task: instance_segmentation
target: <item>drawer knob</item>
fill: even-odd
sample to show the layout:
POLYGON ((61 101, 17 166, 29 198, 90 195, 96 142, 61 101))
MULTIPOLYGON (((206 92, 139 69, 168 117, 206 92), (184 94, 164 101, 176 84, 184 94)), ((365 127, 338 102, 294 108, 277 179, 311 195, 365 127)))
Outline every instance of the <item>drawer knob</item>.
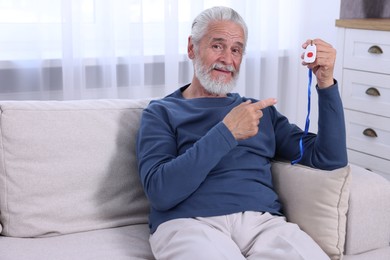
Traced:
POLYGON ((377 137, 377 133, 372 129, 370 128, 368 128, 363 131, 363 135, 370 137, 377 137))
POLYGON ((379 90, 373 87, 371 87, 367 89, 365 93, 368 95, 373 96, 380 96, 380 94, 379 90))
POLYGON ((371 46, 368 50, 369 53, 374 54, 382 54, 383 52, 383 51, 379 46, 375 45, 371 46))

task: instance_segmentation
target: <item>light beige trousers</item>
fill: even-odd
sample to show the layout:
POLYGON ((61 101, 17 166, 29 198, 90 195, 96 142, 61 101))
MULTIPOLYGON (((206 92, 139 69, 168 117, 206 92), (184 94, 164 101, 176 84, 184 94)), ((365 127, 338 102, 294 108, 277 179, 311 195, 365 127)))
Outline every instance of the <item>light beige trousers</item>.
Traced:
POLYGON ((154 234, 150 236, 150 241, 153 253, 158 260, 218 260, 227 259, 232 260, 249 259, 264 260, 262 259, 283 260, 293 260, 297 259, 314 260, 330 259, 315 242, 295 224, 287 222, 284 217, 278 216, 274 216, 268 213, 254 212, 243 212, 229 215, 213 217, 184 218, 172 220, 164 223, 160 225, 154 234))

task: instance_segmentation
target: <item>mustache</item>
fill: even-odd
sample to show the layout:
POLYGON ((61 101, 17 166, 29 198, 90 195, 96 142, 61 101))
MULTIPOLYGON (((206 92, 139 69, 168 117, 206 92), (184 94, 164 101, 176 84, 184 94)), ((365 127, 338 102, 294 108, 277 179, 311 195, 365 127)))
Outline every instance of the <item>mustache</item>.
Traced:
POLYGON ((214 69, 222 70, 230 72, 236 72, 235 68, 231 65, 224 65, 220 63, 215 63, 211 66, 210 71, 214 69))

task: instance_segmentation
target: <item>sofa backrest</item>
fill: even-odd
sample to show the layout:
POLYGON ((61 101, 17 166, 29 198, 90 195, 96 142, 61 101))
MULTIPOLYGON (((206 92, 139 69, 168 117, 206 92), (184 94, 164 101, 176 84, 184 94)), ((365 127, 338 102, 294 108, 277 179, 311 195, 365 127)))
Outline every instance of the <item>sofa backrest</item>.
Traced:
POLYGON ((150 100, 117 100, 43 101, 0 101, 0 122, 0 235, 18 237, 42 237, 105 228, 136 224, 147 223, 149 205, 142 189, 137 170, 135 150, 135 140, 142 111, 150 100))

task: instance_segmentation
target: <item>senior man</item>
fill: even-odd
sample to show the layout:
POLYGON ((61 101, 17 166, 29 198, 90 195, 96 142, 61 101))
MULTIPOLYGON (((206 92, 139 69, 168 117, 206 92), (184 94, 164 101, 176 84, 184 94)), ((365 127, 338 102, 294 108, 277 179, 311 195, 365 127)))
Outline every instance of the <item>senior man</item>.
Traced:
MULTIPOLYGON (((188 57, 193 60, 194 75, 191 83, 180 88, 163 99, 152 101, 143 113, 137 143, 137 152, 141 181, 151 206, 150 219, 150 244, 156 259, 180 260, 187 259, 304 259, 311 260, 329 259, 317 244, 295 224, 287 222, 282 213, 281 206, 273 186, 270 165, 270 161, 275 157, 294 160, 300 157, 300 140, 304 132, 276 110, 274 98, 258 100, 243 97, 231 92, 236 84, 248 37, 247 27, 243 19, 236 11, 226 7, 214 7, 204 11, 195 18, 188 42, 188 57)), ((313 71, 317 79, 317 88, 319 99, 319 134, 307 133, 302 140, 305 149, 300 163, 313 167, 329 170, 345 166, 347 162, 344 116, 337 83, 333 77, 336 52, 331 45, 319 39, 303 42, 303 49, 313 43, 317 48, 317 59, 312 63, 302 63, 313 71)))

